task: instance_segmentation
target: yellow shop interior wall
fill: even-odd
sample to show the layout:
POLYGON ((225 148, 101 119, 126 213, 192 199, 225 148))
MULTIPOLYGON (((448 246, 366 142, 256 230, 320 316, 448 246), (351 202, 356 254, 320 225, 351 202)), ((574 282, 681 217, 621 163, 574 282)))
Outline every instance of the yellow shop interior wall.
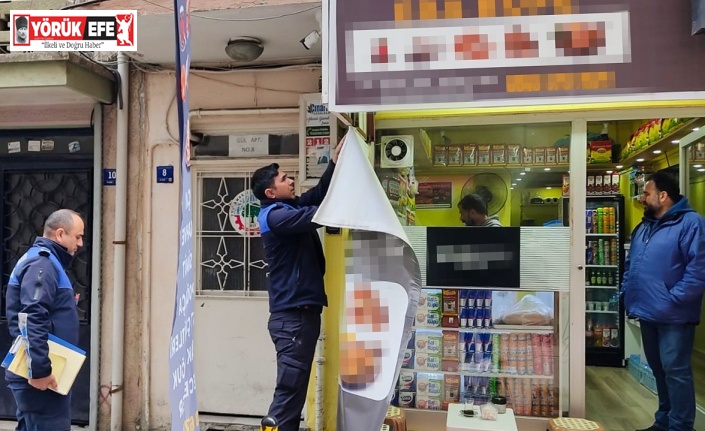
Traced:
MULTIPOLYGON (((457 206, 462 196, 462 190, 463 186, 468 180, 470 176, 481 172, 481 170, 472 170, 469 174, 464 176, 456 175, 423 176, 423 182, 452 182, 452 204, 451 208, 437 209, 416 209, 416 224, 420 226, 463 226, 459 214, 457 206)), ((502 209, 498 212, 500 223, 505 226, 509 226, 511 219, 511 198, 513 190, 509 190, 510 177, 508 173, 502 172, 494 172, 500 175, 507 185, 507 190, 508 194, 507 201, 502 209)))

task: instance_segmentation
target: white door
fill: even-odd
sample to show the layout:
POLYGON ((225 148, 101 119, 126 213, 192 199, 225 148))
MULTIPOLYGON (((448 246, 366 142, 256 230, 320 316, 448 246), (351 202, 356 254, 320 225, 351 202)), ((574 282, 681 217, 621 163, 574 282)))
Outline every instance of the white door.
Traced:
POLYGON ((275 160, 261 159, 257 160, 233 160, 196 164, 194 188, 197 192, 198 211, 194 215, 198 265, 195 310, 195 356, 199 412, 206 413, 261 416, 266 414, 273 395, 276 375, 276 354, 267 330, 267 321, 269 316, 266 283, 267 268, 256 218, 259 211, 259 203, 250 192, 250 178, 255 168, 277 161, 290 177, 297 178, 298 159, 275 160))

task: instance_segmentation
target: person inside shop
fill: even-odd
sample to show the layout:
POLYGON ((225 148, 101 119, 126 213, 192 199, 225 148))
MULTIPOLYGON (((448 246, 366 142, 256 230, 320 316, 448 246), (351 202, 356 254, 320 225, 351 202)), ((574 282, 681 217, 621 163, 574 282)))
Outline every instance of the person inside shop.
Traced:
POLYGON ((277 371, 275 392, 266 419, 276 421, 279 431, 298 431, 302 410, 304 406, 315 348, 320 332, 321 315, 323 307, 327 306, 327 298, 324 286, 325 261, 322 246, 316 229, 322 227, 312 221, 314 215, 327 193, 343 141, 334 150, 327 168, 316 186, 299 196, 295 195, 294 181, 274 163, 255 170, 251 180, 251 188, 256 198, 260 200, 261 208, 258 219, 268 269, 269 317, 268 329, 277 353, 277 371))
POLYGON ((665 172, 656 172, 646 182, 643 194, 644 214, 642 221, 632 232, 630 250, 625 263, 625 273, 620 295, 624 302, 627 316, 639 320, 645 355, 656 381, 659 402, 653 425, 641 431, 693 431, 696 407, 691 359, 694 345, 695 327, 699 324, 705 283, 705 220, 690 207, 686 198, 680 194, 678 182, 665 172))
POLYGON ((487 206, 483 198, 477 194, 470 194, 463 197, 460 201, 458 205, 461 220, 466 226, 497 227, 502 227, 497 215, 488 216, 487 206))

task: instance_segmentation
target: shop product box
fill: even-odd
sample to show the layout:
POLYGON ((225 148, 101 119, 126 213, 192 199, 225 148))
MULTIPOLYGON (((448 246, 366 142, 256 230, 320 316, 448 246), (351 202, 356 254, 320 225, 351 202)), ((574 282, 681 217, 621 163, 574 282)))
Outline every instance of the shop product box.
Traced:
POLYGON ((478 151, 478 165, 485 166, 490 165, 492 161, 491 146, 489 145, 478 145, 477 149, 478 151))
MULTIPOLYGON (((436 372, 441 371, 441 363, 442 359, 440 354, 437 355, 425 353, 418 353, 418 351, 415 355, 415 364, 414 369, 418 371, 434 371, 436 372)), ((417 379, 419 378, 417 375, 417 379)))
POLYGON ((588 175, 587 178, 587 195, 595 195, 595 176, 593 175, 588 175))
POLYGON ((459 356, 460 334, 459 332, 451 331, 443 331, 442 338, 442 355, 444 360, 458 360, 459 356))
POLYGON ((452 289, 444 289, 442 292, 442 296, 443 306, 442 310, 443 314, 457 315, 459 312, 459 301, 458 290, 452 289))
POLYGON ((546 148, 544 147, 538 147, 534 149, 534 164, 537 165, 545 165, 546 163, 546 148))
POLYGON ((568 197, 570 192, 570 178, 569 174, 563 174, 562 181, 562 196, 564 197, 568 197))
POLYGON ((433 147, 433 166, 447 166, 448 162, 448 157, 447 150, 446 146, 441 145, 437 145, 433 147))
POLYGON ((603 186, 602 193, 606 195, 608 195, 612 193, 611 175, 610 174, 606 174, 603 178, 603 186))
POLYGON ((619 173, 615 172, 612 175, 612 181, 611 179, 612 189, 612 194, 616 194, 615 195, 620 193, 620 177, 619 173))
POLYGON ((436 397, 424 396, 418 395, 416 402, 416 408, 420 409, 429 410, 442 410, 443 401, 441 397, 436 397))
POLYGON ((398 384, 398 389, 401 391, 416 391, 416 372, 414 371, 402 369, 400 372, 398 384))
POLYGON ((568 165, 570 160, 569 155, 569 148, 565 147, 561 147, 559 148, 558 149, 558 164, 564 165, 568 165))
POLYGON ((460 367, 459 360, 457 359, 443 359, 442 362, 442 371, 447 372, 458 372, 460 367))
POLYGON ((596 164, 603 163, 607 163, 611 162, 612 158, 612 141, 593 141, 589 143, 590 163, 596 164))
MULTIPOLYGON (((415 326, 423 328, 423 327, 430 328, 440 328, 441 326, 442 315, 440 310, 417 310, 416 317, 415 326)), ((418 340, 418 333, 417 338, 418 340)))
POLYGON ((460 319, 458 315, 443 315, 442 318, 442 322, 441 326, 444 328, 459 328, 460 326, 460 319))
POLYGON ((507 165, 507 152, 505 144, 493 144, 492 147, 492 165, 507 165))
POLYGON ((409 349, 414 349, 415 347, 415 341, 416 333, 415 331, 411 331, 411 335, 407 344, 406 348, 409 349))
POLYGON ((417 353, 426 353, 439 354, 442 352, 443 338, 440 333, 421 333, 417 332, 416 337, 416 349, 415 349, 417 353))
POLYGON ((417 395, 420 395, 434 397, 443 397, 444 393, 443 387, 444 381, 444 376, 441 374, 417 373, 417 395))
POLYGON ((458 403, 460 398, 460 375, 445 375, 444 378, 443 391, 444 389, 443 402, 443 409, 445 410, 448 408, 448 404, 453 403, 458 403))
POLYGON ((597 175, 596 177, 595 175, 594 193, 592 194, 597 195, 602 195, 603 193, 603 176, 601 175, 597 175))
POLYGON ((546 164, 551 165, 553 165, 557 163, 557 149, 552 147, 547 147, 546 150, 546 164))
POLYGON ((430 291, 422 290, 419 297, 419 300, 417 310, 424 310, 437 311, 441 309, 441 305, 442 297, 441 291, 430 291))
POLYGON ((402 364, 401 368, 408 369, 414 369, 415 363, 415 353, 414 349, 405 349, 405 352, 403 357, 402 364))
POLYGON ((448 166, 461 166, 463 161, 463 150, 461 145, 447 145, 448 162, 448 166))
POLYGON ((477 145, 472 144, 468 144, 463 146, 463 166, 475 166, 477 163, 477 145))
POLYGON ((534 163, 534 148, 524 147, 522 149, 522 164, 526 166, 535 164, 534 163))
POLYGON ((508 144, 507 147, 507 164, 515 166, 521 165, 522 159, 521 146, 516 144, 508 144))
POLYGON ((399 391, 399 407, 406 408, 413 408, 416 404, 416 393, 411 391, 399 391))

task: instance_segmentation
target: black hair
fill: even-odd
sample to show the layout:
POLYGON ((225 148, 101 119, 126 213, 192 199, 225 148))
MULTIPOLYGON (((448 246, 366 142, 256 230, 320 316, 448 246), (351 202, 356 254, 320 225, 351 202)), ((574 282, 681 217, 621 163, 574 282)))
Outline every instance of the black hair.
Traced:
POLYGON ((260 200, 266 199, 265 190, 269 188, 273 187, 275 179, 278 176, 279 166, 276 162, 258 169, 253 174, 251 180, 251 188, 256 198, 260 200))
POLYGON ((667 193, 668 197, 675 203, 681 199, 680 193, 679 182, 675 177, 668 173, 663 171, 660 171, 653 174, 649 177, 647 181, 652 181, 656 189, 660 192, 662 191, 667 193))
POLYGON ((482 215, 487 215, 487 207, 482 197, 477 194, 470 194, 463 197, 458 204, 458 207, 463 210, 474 210, 478 213, 482 215))

